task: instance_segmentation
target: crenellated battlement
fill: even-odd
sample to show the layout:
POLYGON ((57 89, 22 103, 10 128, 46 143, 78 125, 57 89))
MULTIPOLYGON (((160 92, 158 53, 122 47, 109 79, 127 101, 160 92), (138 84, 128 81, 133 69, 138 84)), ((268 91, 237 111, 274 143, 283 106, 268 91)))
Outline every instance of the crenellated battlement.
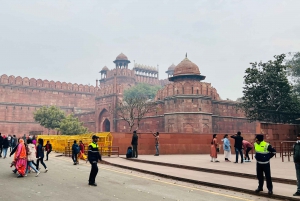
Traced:
POLYGON ((19 76, 16 77, 12 75, 8 76, 6 74, 2 74, 0 78, 0 85, 7 85, 22 86, 22 88, 38 88, 41 90, 49 90, 56 91, 54 90, 63 91, 67 91, 75 93, 80 92, 78 93, 83 93, 94 94, 96 91, 96 87, 92 86, 79 84, 79 86, 76 82, 75 84, 57 81, 58 82, 51 81, 32 78, 25 77, 23 78, 19 76))

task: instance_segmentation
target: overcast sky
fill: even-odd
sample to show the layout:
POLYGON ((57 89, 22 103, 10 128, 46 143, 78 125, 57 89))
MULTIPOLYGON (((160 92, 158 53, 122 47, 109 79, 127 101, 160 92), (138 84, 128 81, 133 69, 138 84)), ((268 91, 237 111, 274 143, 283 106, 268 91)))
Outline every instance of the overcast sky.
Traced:
POLYGON ((243 78, 245 69, 250 66, 248 62, 259 61, 267 61, 273 58, 273 55, 290 52, 300 51, 300 1, 268 0, 235 1, 225 0, 110 0, 103 1, 97 0, 88 0, 80 1, 70 0, 8 1, 0 0, 0 74, 52 80, 95 85, 95 80, 100 78, 99 70, 106 65, 110 69, 114 68, 113 60, 122 52, 131 60, 130 69, 134 62, 152 66, 159 65, 160 78, 167 78, 165 72, 172 63, 176 65, 185 57, 186 51, 190 60, 199 66, 201 74, 206 76, 206 82, 210 82, 218 91, 222 99, 228 98, 234 100, 242 96, 243 78))

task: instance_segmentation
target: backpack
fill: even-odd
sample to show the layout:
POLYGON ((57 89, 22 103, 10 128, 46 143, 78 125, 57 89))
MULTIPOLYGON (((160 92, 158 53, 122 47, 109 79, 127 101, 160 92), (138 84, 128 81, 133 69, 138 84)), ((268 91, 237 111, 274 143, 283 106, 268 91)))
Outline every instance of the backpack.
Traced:
POLYGON ((76 143, 76 147, 75 145, 74 150, 75 154, 78 154, 80 151, 80 149, 78 145, 76 143))
POLYGON ((132 158, 132 147, 128 147, 126 155, 126 158, 132 158))

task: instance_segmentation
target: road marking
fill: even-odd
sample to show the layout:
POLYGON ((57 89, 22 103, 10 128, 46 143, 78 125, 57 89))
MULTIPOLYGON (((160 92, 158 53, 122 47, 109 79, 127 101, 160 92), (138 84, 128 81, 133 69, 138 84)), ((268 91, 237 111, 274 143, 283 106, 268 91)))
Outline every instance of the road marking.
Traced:
MULTIPOLYGON (((116 170, 108 169, 109 168, 104 168, 100 166, 98 168, 109 171, 114 172, 121 174, 132 176, 149 180, 161 183, 163 183, 179 187, 190 189, 207 193, 221 196, 231 198, 238 199, 236 200, 252 201, 252 200, 245 198, 234 196, 229 195, 215 192, 210 191, 196 188, 183 185, 176 184, 164 181, 158 180, 143 176, 135 175, 137 174, 128 173, 116 170)), ((85 163, 81 163, 81 164, 86 166, 90 166, 89 164, 85 163)), ((61 157, 59 158, 64 161, 68 161, 69 163, 69 160, 64 159, 61 157)))

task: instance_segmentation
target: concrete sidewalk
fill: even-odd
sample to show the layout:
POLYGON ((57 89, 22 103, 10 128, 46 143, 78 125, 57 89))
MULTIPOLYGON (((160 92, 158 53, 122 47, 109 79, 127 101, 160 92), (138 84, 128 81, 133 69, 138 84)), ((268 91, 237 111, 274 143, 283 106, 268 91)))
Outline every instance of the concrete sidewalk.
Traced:
MULTIPOLYGON (((233 175, 223 175, 217 174, 184 169, 144 163, 114 157, 110 158, 105 157, 104 160, 114 165, 121 167, 131 168, 163 176, 168 176, 201 182, 200 184, 223 188, 234 189, 238 191, 242 191, 248 193, 252 193, 257 188, 258 182, 257 180, 245 178, 237 177, 233 175)), ((164 155, 158 156, 141 155, 138 159, 144 160, 186 165, 215 169, 244 173, 255 174, 255 162, 241 164, 237 164, 226 162, 214 163, 210 162, 210 159, 208 155, 164 155)), ((295 171, 293 168, 294 163, 290 162, 281 163, 279 158, 272 160, 271 167, 272 165, 272 176, 277 177, 295 179, 295 171)), ((296 192, 296 185, 285 184, 274 182, 273 181, 275 197, 277 195, 279 199, 299 200, 300 198, 291 196, 296 192)), ((263 196, 266 196, 267 190, 265 186, 263 196)))

